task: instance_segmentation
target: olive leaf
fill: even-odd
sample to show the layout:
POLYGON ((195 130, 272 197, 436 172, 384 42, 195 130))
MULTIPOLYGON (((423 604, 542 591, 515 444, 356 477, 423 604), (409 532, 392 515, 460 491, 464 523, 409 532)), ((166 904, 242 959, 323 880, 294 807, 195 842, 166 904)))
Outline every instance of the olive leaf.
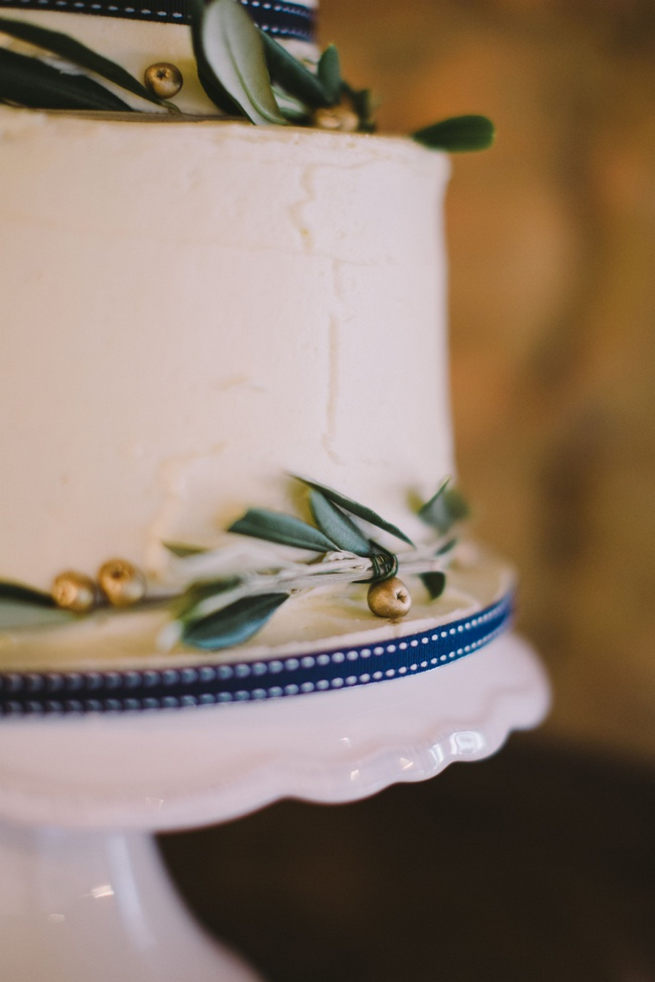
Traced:
POLYGON ((248 118, 239 105, 220 84, 206 58, 203 50, 201 27, 205 7, 204 0, 189 0, 188 7, 190 16, 192 44, 199 80, 209 99, 221 110, 229 116, 248 118))
POLYGON ((0 581, 0 629, 8 629, 53 626, 58 623, 63 623, 74 618, 72 614, 57 607, 50 594, 19 584, 11 582, 0 581))
POLYGON ((175 542, 165 542, 167 541, 161 543, 170 553, 179 558, 184 558, 195 555, 204 554, 209 550, 205 547, 175 542))
POLYGON ((255 124, 275 124, 286 125, 286 119, 281 115, 274 96, 264 54, 264 48, 260 33, 240 3, 230 0, 212 0, 206 5, 196 0, 191 6, 193 47, 198 61, 200 78, 208 94, 222 109, 231 112, 235 106, 255 124))
POLYGON ((398 538, 410 545, 413 545, 412 540, 396 526, 388 522, 371 509, 351 499, 331 488, 321 484, 296 475, 291 475, 307 486, 320 492, 332 502, 352 514, 360 518, 398 538))
POLYGON ((262 31, 261 35, 267 67, 270 73, 271 80, 302 103, 312 108, 327 107, 330 103, 330 99, 321 80, 269 35, 262 31))
POLYGON ((419 517, 427 524, 437 529, 440 533, 445 534, 456 523, 466 518, 470 513, 468 505, 461 493, 454 488, 449 487, 450 478, 442 483, 433 497, 422 506, 418 513, 419 517))
POLYGON ((188 5, 191 27, 191 38, 199 79, 207 95, 214 104, 225 113, 231 116, 248 118, 246 113, 239 104, 228 92, 217 77, 205 54, 203 43, 203 24, 206 7, 205 0, 190 0, 188 5))
POLYGON ((56 607, 56 603, 50 594, 18 583, 7 581, 0 581, 0 602, 7 601, 22 603, 49 608, 56 607))
POLYGON ((424 502, 416 514, 427 524, 438 529, 440 528, 439 524, 435 524, 433 515, 439 516, 440 503, 440 499, 446 490, 451 481, 451 477, 449 476, 443 480, 431 498, 424 502))
POLYGON ((342 80, 341 87, 342 92, 347 95, 351 102, 354 110, 360 121, 359 130, 361 132, 371 133, 375 131, 374 113, 375 109, 372 92, 368 89, 358 90, 354 89, 342 80))
POLYGON ((340 100, 342 84, 340 62, 339 55, 336 47, 332 43, 323 52, 319 60, 317 68, 317 73, 326 97, 331 105, 335 104, 340 100))
POLYGON ((49 51, 80 67, 97 74, 140 97, 156 104, 162 104, 160 99, 119 65, 104 57, 63 33, 50 30, 31 24, 0 17, 0 32, 49 51))
POLYGON ((433 571, 420 574, 420 578, 429 594, 431 599, 437 599, 443 592, 446 582, 446 575, 441 571, 433 571))
POLYGON ((310 125, 311 117, 311 110, 303 103, 291 95, 278 85, 274 83, 273 88, 274 94, 280 111, 287 121, 293 125, 304 126, 310 125))
POLYGON ((238 576, 227 576, 210 580, 197 581, 189 585, 181 596, 177 599, 173 609, 175 618, 179 620, 194 620, 194 612, 199 605, 230 590, 234 589, 242 582, 238 576))
POLYGON ((343 512, 320 491, 312 489, 309 496, 309 503, 312 514, 319 528, 341 549, 362 556, 370 556, 372 551, 371 543, 351 519, 343 512))
POLYGON ((417 142, 431 149, 437 149, 454 152, 462 152, 479 150, 488 148, 493 143, 495 136, 495 128, 493 124, 487 117, 480 115, 464 115, 456 117, 452 117, 421 129, 411 134, 412 138, 417 142))
POLYGON ((198 620, 185 624, 182 633, 182 640, 191 646, 215 651, 234 646, 244 642, 262 628, 276 610, 289 597, 288 593, 268 593, 242 598, 229 605, 198 620))
POLYGON ((228 531, 234 532, 278 543, 323 553, 336 550, 338 546, 322 532, 305 522, 293 516, 264 509, 249 509, 244 515, 230 526, 228 531))
POLYGON ((16 53, 5 48, 0 48, 0 101, 38 109, 98 110, 115 111, 132 111, 130 106, 111 92, 87 76, 64 73, 37 59, 16 53))

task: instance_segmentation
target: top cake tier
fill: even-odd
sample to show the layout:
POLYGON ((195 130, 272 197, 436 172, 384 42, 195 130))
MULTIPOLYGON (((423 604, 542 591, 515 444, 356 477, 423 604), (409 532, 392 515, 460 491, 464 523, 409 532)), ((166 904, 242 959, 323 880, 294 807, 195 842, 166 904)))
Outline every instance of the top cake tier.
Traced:
POLYGON ((447 159, 405 140, 284 128, 257 128, 238 123, 78 117, 0 108, 0 221, 8 248, 0 265, 4 381, 0 393, 3 475, 0 517, 0 578, 47 588, 54 574, 71 567, 93 573, 108 556, 124 555, 156 577, 165 567, 164 539, 218 543, 224 528, 250 505, 289 509, 289 470, 330 484, 369 504, 413 534, 408 497, 413 491, 425 500, 453 467, 447 376, 444 257, 440 206, 449 171, 447 159))

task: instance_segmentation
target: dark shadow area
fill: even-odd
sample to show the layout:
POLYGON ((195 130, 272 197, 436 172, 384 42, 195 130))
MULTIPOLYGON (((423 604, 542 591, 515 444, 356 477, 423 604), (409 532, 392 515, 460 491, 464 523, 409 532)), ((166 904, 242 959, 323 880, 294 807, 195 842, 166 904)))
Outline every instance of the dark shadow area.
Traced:
POLYGON ((570 982, 651 982, 655 979, 655 801, 653 771, 645 766, 604 760, 520 735, 492 760, 465 766, 455 765, 433 781, 393 787, 373 798, 342 807, 283 802, 224 826, 160 838, 165 859, 180 889, 197 916, 220 937, 244 953, 273 982, 480 982, 484 980, 570 982))

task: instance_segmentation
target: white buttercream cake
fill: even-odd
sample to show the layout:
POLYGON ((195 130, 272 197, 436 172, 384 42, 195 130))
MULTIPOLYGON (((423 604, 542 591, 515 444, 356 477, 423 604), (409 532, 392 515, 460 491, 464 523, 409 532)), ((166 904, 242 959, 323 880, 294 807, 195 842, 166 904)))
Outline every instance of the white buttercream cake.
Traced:
MULTIPOLYGON (((250 507, 308 516, 299 486, 288 475, 301 474, 365 503, 422 546, 434 533, 416 517, 415 503, 427 500, 455 469, 448 392, 446 281, 442 202, 450 170, 448 158, 406 139, 163 115, 43 112, 0 106, 0 224, 5 245, 0 270, 2 317, 0 580, 46 591, 61 570, 79 570, 91 576, 110 557, 121 556, 143 572, 155 598, 179 577, 180 561, 164 543, 191 543, 227 556, 247 549, 266 566, 309 558, 304 550, 252 540, 225 530, 250 507)), ((510 589, 511 571, 468 543, 453 559, 443 594, 433 601, 417 580, 412 612, 404 621, 376 617, 366 606, 367 583, 302 591, 238 650, 245 660, 402 636, 473 613, 495 602, 510 589)), ((163 631, 168 613, 147 607, 126 613, 98 612, 47 630, 5 628, 0 634, 0 668, 90 667, 193 663, 199 653, 163 631)), ((204 555, 190 557, 202 581, 204 555)), ((391 538, 380 531, 380 542, 390 549, 391 538)), ((225 659, 225 649, 202 658, 225 659)))
POLYGON ((288 508, 289 472, 307 475, 362 499, 401 526, 408 523, 408 492, 428 497, 453 469, 445 329, 445 264, 439 215, 449 161, 405 140, 220 122, 152 122, 73 118, 0 109, 0 215, 7 249, 0 270, 4 315, 2 411, 3 506, 0 515, 1 575, 45 588, 65 566, 93 571, 115 552, 156 573, 165 557, 162 540, 211 541, 249 505, 288 508))

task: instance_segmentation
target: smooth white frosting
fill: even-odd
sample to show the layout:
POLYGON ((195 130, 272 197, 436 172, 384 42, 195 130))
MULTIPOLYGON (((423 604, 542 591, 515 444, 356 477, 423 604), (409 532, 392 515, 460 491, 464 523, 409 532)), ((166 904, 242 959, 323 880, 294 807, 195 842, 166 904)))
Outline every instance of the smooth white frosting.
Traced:
POLYGON ((286 472, 297 472, 337 487, 414 533, 408 495, 428 496, 454 470, 447 379, 445 267, 440 204, 449 173, 448 160, 406 140, 217 122, 114 120, 0 109, 0 226, 4 243, 0 274, 2 381, 0 388, 0 577, 46 588, 57 571, 72 567, 93 574, 109 556, 123 555, 156 574, 165 559, 161 540, 211 541, 249 505, 298 510, 286 472))

